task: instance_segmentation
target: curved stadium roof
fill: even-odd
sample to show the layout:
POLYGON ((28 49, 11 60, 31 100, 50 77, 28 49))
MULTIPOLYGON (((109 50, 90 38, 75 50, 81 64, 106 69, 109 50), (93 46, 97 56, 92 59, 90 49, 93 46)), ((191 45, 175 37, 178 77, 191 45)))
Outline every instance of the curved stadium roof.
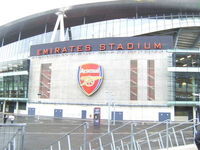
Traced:
MULTIPOLYGON (((196 14, 200 13, 200 0, 166 0, 168 1, 160 0, 119 0, 117 1, 100 2, 96 3, 86 4, 72 6, 68 8, 65 8, 65 13, 67 17, 65 19, 65 27, 69 27, 83 24, 83 20, 85 20, 85 23, 89 23, 101 21, 106 20, 122 18, 130 18, 134 17, 136 18, 141 16, 143 17, 159 15, 168 14, 191 13, 196 14)), ((43 33, 45 25, 47 26, 47 32, 52 31, 54 27, 57 17, 55 13, 59 11, 59 9, 55 9, 48 11, 44 12, 33 15, 11 22, 0 27, 0 39, 4 38, 11 42, 14 42, 19 33, 22 31, 23 35, 22 39, 30 37, 39 34, 43 33)), ((177 30, 174 32, 178 32, 177 30)))

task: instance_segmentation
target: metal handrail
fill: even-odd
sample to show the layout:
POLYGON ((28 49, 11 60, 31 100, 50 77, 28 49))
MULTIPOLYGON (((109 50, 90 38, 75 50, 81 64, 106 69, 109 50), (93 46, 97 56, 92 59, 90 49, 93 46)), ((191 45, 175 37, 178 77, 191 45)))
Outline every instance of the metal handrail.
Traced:
MULTIPOLYGON (((152 137, 156 135, 159 135, 159 133, 166 132, 166 130, 172 130, 174 128, 187 124, 193 121, 194 122, 198 120, 199 119, 192 119, 186 122, 183 122, 176 125, 176 124, 168 128, 169 129, 161 130, 160 132, 149 135, 148 139, 149 138, 152 137)), ((147 128, 133 134, 135 135, 139 134, 145 131, 146 129, 146 131, 155 127, 164 123, 169 123, 170 120, 166 120, 162 122, 154 125, 150 127, 147 128)), ((131 133, 130 135, 123 137, 122 138, 115 141, 115 144, 120 142, 126 139, 131 137, 131 133)), ((175 133, 189 129, 190 128, 194 128, 194 124, 188 127, 183 128, 176 131, 175 132, 175 133)), ((90 143, 94 141, 96 139, 96 140, 103 137, 104 136, 109 134, 111 133, 107 133, 103 135, 92 140, 93 141, 89 141, 90 143)), ((101 146, 103 146, 103 148, 104 148, 108 146, 112 145, 112 142, 110 142, 101 146)), ((137 142, 146 139, 146 137, 142 137, 144 138, 137 139, 137 142)), ((160 139, 158 138, 154 138, 150 140, 149 141, 149 142, 154 141, 160 139)), ((146 143, 148 141, 144 141, 139 145, 142 145, 146 143)), ((196 123, 198 124, 195 124, 195 127, 199 125, 200 125, 200 123, 196 123)), ((166 133, 169 135, 174 134, 174 133, 170 132, 172 133, 166 133)), ((132 141, 127 143, 126 144, 126 145, 132 143, 130 142, 134 142, 132 141)), ((162 138, 166 136, 167 135, 162 135, 162 138)), ((120 127, 116 128, 118 129, 122 128, 120 127)), ((99 147, 95 149, 100 149, 100 147, 99 147)), ((110 132, 117 130, 115 129, 110 132)), ((129 121, 128 125, 130 123, 129 121)))
MULTIPOLYGON (((183 125, 191 121, 195 120, 196 119, 192 119, 186 122, 181 123, 177 125, 172 126, 169 128, 167 129, 169 130, 176 127, 183 125)), ((149 137, 156 135, 158 134, 156 132, 155 134, 151 134, 149 137)), ((158 133, 161 133, 167 130, 165 129, 163 130, 162 130, 158 133)), ((138 139, 141 140, 145 138, 140 138, 142 139, 138 139)), ((143 132, 142 130, 141 132, 143 132)), ((137 133, 136 132, 136 134, 137 134, 137 133)))
MULTIPOLYGON (((118 130, 130 124, 132 125, 138 123, 134 121, 129 121, 131 122, 128 122, 125 124, 119 127, 112 130, 108 133, 106 133, 98 137, 93 139, 94 140, 89 141, 89 143, 91 143, 95 141, 97 141, 101 138, 105 136, 111 134, 109 133, 113 133, 113 132, 118 130)), ((166 120, 162 122, 160 122, 154 125, 147 128, 145 129, 147 130, 151 129, 164 123, 169 121, 169 119, 166 120)), ((115 140, 115 143, 120 142, 120 140, 125 139, 131 137, 131 135, 129 135, 124 137, 120 139, 119 138, 116 142, 115 140)), ((109 143, 107 143, 101 146, 105 147, 109 146, 111 143, 110 141, 109 143)), ((144 131, 140 131, 134 134, 138 134, 144 131)))
MULTIPOLYGON (((150 127, 146 128, 146 130, 152 129, 153 128, 166 122, 171 121, 168 119, 162 122, 160 122, 150 127)), ((120 142, 120 141, 131 137, 131 135, 129 135, 124 137, 120 139, 119 138, 116 142, 115 140, 115 143, 120 142)), ((102 146, 105 147, 111 144, 112 143, 108 143, 104 145, 102 146)), ((133 134, 138 134, 142 132, 143 132, 143 130, 135 133, 133 134)), ((137 122, 132 122, 134 121, 130 122, 131 124, 132 125, 136 123, 137 122)), ((113 132, 113 131, 114 130, 110 131, 113 132)), ((114 131, 116 130, 115 128, 114 131)), ((120 126, 119 128, 121 128, 120 126)), ((98 138, 100 138, 99 136, 98 138)))
MULTIPOLYGON (((181 129, 174 132, 170 132, 167 135, 162 135, 162 137, 161 138, 163 138, 167 136, 169 137, 169 136, 177 133, 181 131, 187 130, 186 130, 194 127, 192 124, 191 126, 181 129)), ((151 141, 158 141, 159 140, 159 138, 155 138, 150 140, 150 143, 151 141)), ((148 142, 147 141, 140 143, 140 146, 148 142)), ((196 126, 200 125, 200 123, 198 123, 196 126)), ((177 146, 179 146, 179 143, 177 143, 178 145, 177 146)), ((159 135, 159 133, 157 133, 159 135)), ((182 137, 183 138, 183 137, 182 137)), ((177 139, 176 139, 177 140, 177 139)), ((178 141, 177 142, 178 142, 178 141)), ((174 147, 174 146, 173 147, 174 147)))
POLYGON ((3 150, 5 149, 5 150, 9 149, 9 144, 12 143, 12 142, 17 135, 21 134, 22 137, 20 138, 22 138, 21 143, 22 141, 20 150, 23 150, 24 146, 23 143, 24 143, 23 139, 24 141, 23 137, 24 139, 24 128, 26 125, 26 123, 16 124, 2 124, 1 122, 0 127, 19 127, 17 130, 12 136, 9 140, 6 141, 8 141, 3 148, 3 150))
POLYGON ((22 129, 18 129, 17 131, 13 136, 7 143, 6 146, 3 147, 3 149, 4 149, 8 148, 9 144, 18 134, 18 132, 19 134, 22 129))
MULTIPOLYGON (((187 123, 187 124, 191 122, 191 121, 195 121, 198 120, 197 117, 196 119, 192 119, 186 122, 184 122, 174 126, 172 126, 169 128, 167 129, 170 130, 176 127, 183 125, 187 123)), ((177 133, 181 131, 188 130, 186 129, 194 128, 194 125, 191 125, 191 126, 183 128, 184 129, 180 129, 176 131, 174 132, 177 133)), ((150 135, 149 138, 153 136, 158 135, 163 132, 167 130, 165 129, 166 130, 161 130, 160 132, 153 134, 150 135)), ((159 138, 155 138, 148 141, 151 141, 149 142, 159 140, 159 138)), ((139 143, 138 141, 141 141, 147 138, 146 137, 142 138, 141 138, 136 141, 139 143)), ((142 141, 144 142, 140 143, 140 146, 148 142, 146 141, 142 141)), ((170 134, 170 132, 166 135, 168 136, 175 133, 171 132, 170 134)), ((200 125, 200 121, 199 123, 195 124, 195 127, 200 125)), ((165 135, 167 134, 163 135, 162 134, 162 138, 167 136, 165 135)), ((115 142, 117 142, 121 141, 119 140, 117 141, 115 142)), ((129 143, 131 142, 127 143, 125 144, 131 144, 129 143)), ((141 132, 143 132, 142 130, 141 132)), ((137 133, 139 133, 138 131, 137 133)))
POLYGON ((128 122, 121 126, 112 130, 109 132, 105 133, 102 135, 93 139, 90 141, 88 142, 92 142, 99 139, 99 138, 103 138, 102 137, 107 135, 110 134, 110 133, 115 131, 133 122, 131 121, 132 122, 128 122))
POLYGON ((87 126, 85 127, 89 128, 89 126, 88 122, 85 122, 83 123, 77 127, 71 130, 61 137, 57 139, 57 140, 52 143, 51 143, 49 147, 44 148, 44 150, 51 148, 51 146, 52 146, 57 143, 57 142, 70 135, 72 134, 70 133, 72 133, 83 126, 87 126))

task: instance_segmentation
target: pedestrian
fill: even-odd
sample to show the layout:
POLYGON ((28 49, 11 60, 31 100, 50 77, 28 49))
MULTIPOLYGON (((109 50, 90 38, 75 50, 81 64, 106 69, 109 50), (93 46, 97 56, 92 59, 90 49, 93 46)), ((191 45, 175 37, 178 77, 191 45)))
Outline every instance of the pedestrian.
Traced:
POLYGON ((7 114, 4 114, 3 119, 3 123, 5 124, 7 122, 8 116, 7 114))
POLYGON ((14 122, 15 118, 15 116, 14 115, 10 115, 9 118, 12 124, 14 122))
POLYGON ((198 132, 195 134, 195 143, 198 149, 199 150, 200 150, 200 131, 196 131, 198 132))

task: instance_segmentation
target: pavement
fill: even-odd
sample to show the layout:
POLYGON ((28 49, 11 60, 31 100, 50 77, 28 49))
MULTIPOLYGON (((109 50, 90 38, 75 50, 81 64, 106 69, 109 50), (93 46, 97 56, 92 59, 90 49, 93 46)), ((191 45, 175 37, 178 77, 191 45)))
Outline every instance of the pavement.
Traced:
MULTIPOLYGON (((93 121, 92 119, 88 119, 66 118, 43 117, 31 116, 16 116, 15 119, 14 123, 26 123, 25 133, 24 150, 43 150, 59 139, 75 128, 86 122, 89 124, 89 128, 87 130, 87 140, 91 140, 97 137, 106 133, 107 133, 108 129, 107 120, 101 120, 101 126, 95 126, 93 125, 93 121)), ((79 144, 84 142, 79 140, 81 139, 83 135, 83 127, 82 129, 75 131, 71 137, 73 139, 75 139, 73 144, 76 145, 81 145, 79 144)), ((111 124, 110 126, 110 130, 114 129, 128 122, 129 121, 124 121, 122 122, 116 122, 115 125, 111 124)), ((149 126, 149 125, 141 123, 143 124, 137 128, 145 128, 149 126)), ((129 130, 127 133, 122 133, 125 134, 130 134, 129 130)), ((7 123, 10 123, 8 119, 7 123)), ((127 131, 122 131, 125 132, 127 131)), ((53 148, 56 149, 58 148, 53 148)))
MULTIPOLYGON (((102 120, 101 126, 100 127, 96 126, 93 126, 93 122, 91 119, 87 120, 82 119, 64 118, 43 117, 31 116, 16 116, 14 123, 26 123, 25 133, 24 150, 42 150, 50 146, 50 145, 61 137, 65 136, 64 135, 72 130, 85 122, 89 122, 89 127, 87 131, 88 139, 92 139, 103 134, 108 131, 107 130, 107 122, 102 120)), ((72 134, 74 135, 72 136, 83 135, 83 129, 76 131, 72 134)), ((111 130, 124 123, 118 123, 114 126, 111 125, 111 130)), ((7 123, 10 123, 8 119, 7 123)))
MULTIPOLYGON (((24 146, 24 150, 43 150, 62 137, 85 122, 88 122, 89 126, 87 130, 87 140, 90 141, 93 139, 105 134, 108 130, 107 120, 101 120, 101 126, 94 126, 93 124, 93 120, 89 119, 83 120, 85 119, 69 118, 56 118, 50 117, 24 116, 16 116, 15 122, 13 123, 26 123, 25 136, 24 146)), ((73 132, 72 136, 70 137, 72 142, 72 146, 79 146, 84 142, 83 139, 84 130, 85 129, 81 128, 73 132)), ((135 127, 134 128, 135 131, 139 131, 153 125, 154 124, 158 122, 137 122, 135 127)), ((130 135, 130 124, 128 127, 126 126, 117 133, 118 137, 126 135, 130 135)), ((124 121, 120 122, 116 122, 115 125, 111 124, 110 129, 110 130, 115 129, 120 126, 124 125, 129 121, 124 121)), ((67 145, 67 138, 62 138, 64 139, 59 141, 61 141, 61 148, 63 145, 67 145)), ((53 150, 57 150, 58 148, 57 142, 54 146, 53 150)), ((107 137, 103 138, 102 138, 102 142, 104 142, 103 140, 107 140, 107 137)), ((190 148, 189 150, 194 150, 190 148)), ((195 147, 194 144, 193 147, 195 147)))
POLYGON ((188 144, 190 145, 183 146, 173 147, 175 148, 161 149, 162 150, 198 150, 195 144, 188 144))

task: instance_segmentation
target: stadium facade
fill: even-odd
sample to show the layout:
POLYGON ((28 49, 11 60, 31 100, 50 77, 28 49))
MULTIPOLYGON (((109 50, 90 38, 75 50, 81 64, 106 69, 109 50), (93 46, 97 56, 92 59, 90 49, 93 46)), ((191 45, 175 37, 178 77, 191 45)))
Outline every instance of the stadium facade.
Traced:
POLYGON ((117 1, 103 2, 79 5, 66 8, 52 10, 26 17, 1 26, 0 31, 1 50, 0 57, 0 111, 4 113, 8 113, 62 117, 92 118, 94 114, 94 108, 100 108, 101 118, 104 119, 111 117, 117 120, 146 120, 161 121, 168 118, 172 120, 188 120, 199 116, 200 92, 200 79, 199 75, 200 69, 200 4, 197 0, 189 1, 190 5, 188 5, 188 1, 172 1, 163 2, 162 0, 146 1, 126 0, 128 1, 117 1))

